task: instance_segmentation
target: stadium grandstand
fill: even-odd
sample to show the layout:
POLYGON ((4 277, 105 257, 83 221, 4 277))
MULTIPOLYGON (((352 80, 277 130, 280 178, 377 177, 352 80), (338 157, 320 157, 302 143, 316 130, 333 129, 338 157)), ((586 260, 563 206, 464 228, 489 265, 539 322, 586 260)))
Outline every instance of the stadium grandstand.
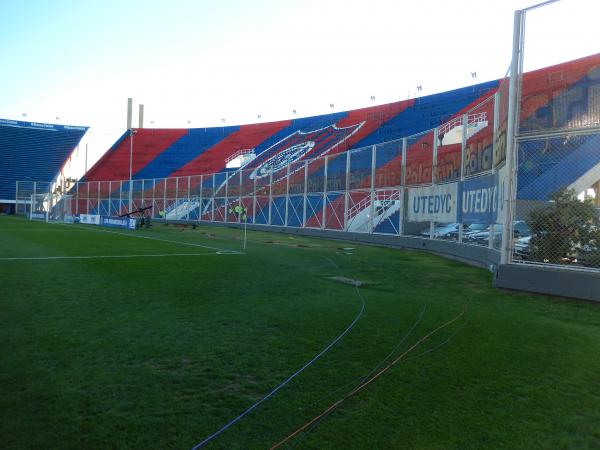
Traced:
POLYGON ((0 119, 0 212, 14 212, 16 189, 17 181, 22 182, 51 183, 56 180, 69 156, 77 146, 88 129, 84 126, 60 125, 4 119, 0 119))
MULTIPOLYGON (((211 196, 228 197, 218 192, 229 179, 229 197, 235 196, 233 184, 240 185, 260 196, 260 192, 250 185, 268 182, 269 172, 279 173, 270 182, 274 186, 287 176, 284 168, 328 155, 329 181, 345 172, 346 159, 333 156, 347 151, 396 141, 411 135, 407 156, 405 185, 430 184, 432 179, 433 133, 427 131, 438 126, 437 182, 452 181, 460 178, 462 127, 462 116, 468 112, 467 125, 469 129, 463 176, 468 177, 484 173, 503 160, 503 155, 493 155, 494 113, 493 95, 500 89, 501 79, 450 91, 399 102, 349 111, 283 121, 236 126, 183 129, 157 129, 139 128, 127 130, 81 180, 91 184, 84 193, 85 199, 77 203, 77 213, 86 209, 93 214, 122 214, 127 212, 128 203, 119 200, 124 192, 130 192, 134 200, 147 199, 129 209, 151 203, 154 218, 177 207, 179 213, 168 217, 176 219, 215 220, 215 214, 195 201, 181 207, 180 199, 200 190, 208 190, 211 196), (165 192, 164 200, 155 200, 152 191, 165 192), (133 183, 131 191, 128 186, 130 167, 133 183), (201 181, 198 175, 217 174, 201 181), (242 172, 240 182, 234 174, 242 172)), ((523 80, 520 120, 522 135, 591 125, 598 117, 597 100, 600 53, 580 59, 526 73, 523 80)), ((594 145, 595 136, 586 136, 561 144, 560 150, 548 151, 548 141, 524 144, 519 163, 519 199, 532 201, 540 200, 564 184, 582 190, 593 187, 598 190, 598 148, 594 145)), ((343 230, 354 217, 371 206, 365 194, 356 193, 351 200, 352 212, 344 221, 343 195, 307 200, 307 212, 299 211, 301 199, 289 199, 290 205, 296 212, 294 219, 285 221, 282 213, 274 215, 259 211, 271 204, 271 210, 284 211, 286 198, 260 199, 248 208, 256 223, 336 229, 343 230), (341 218, 328 223, 322 218, 324 201, 331 210, 329 217, 341 218)), ((387 177, 385 186, 400 185, 401 151, 378 151, 375 176, 379 179, 387 177), (395 177, 397 181, 390 184, 390 177, 395 177)), ((362 158, 354 157, 352 171, 367 170, 372 162, 370 153, 362 158)), ((323 164, 311 163, 307 179, 321 179, 324 171, 323 164)), ((388 225, 398 219, 397 212, 384 222, 375 231, 395 233, 388 225)), ((227 203, 216 206, 218 221, 235 220, 226 218, 227 203)), ((369 189, 371 177, 367 176, 352 189, 369 189)), ((334 192, 343 190, 340 186, 332 185, 326 190, 334 192)))
POLYGON ((586 0, 549 0, 514 11, 511 58, 507 59, 509 30, 501 17, 531 0, 500 2, 327 2, 304 2, 195 2, 149 5, 145 2, 89 2, 27 6, 12 1, 0 32, 8 36, 2 117, 0 126, 0 333, 6 349, 0 359, 3 449, 359 449, 600 449, 600 81, 600 53, 593 37, 600 6, 586 0), (558 2, 565 7, 530 16, 525 40, 527 12, 558 2), (62 118, 84 126, 42 123, 62 118))

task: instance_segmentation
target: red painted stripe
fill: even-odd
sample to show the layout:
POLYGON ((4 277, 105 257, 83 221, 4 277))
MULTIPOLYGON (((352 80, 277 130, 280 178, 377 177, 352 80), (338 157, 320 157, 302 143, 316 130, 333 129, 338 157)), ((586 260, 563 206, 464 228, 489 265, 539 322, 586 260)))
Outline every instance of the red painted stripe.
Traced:
MULTIPOLYGON (((133 174, 140 170, 161 153, 172 145, 183 136, 188 133, 188 129, 135 129, 136 133, 133 138, 133 174)), ((130 148, 131 144, 130 137, 126 136, 113 151, 107 153, 90 169, 86 175, 86 180, 95 181, 128 180, 129 176, 130 148)))
POLYGON ((225 159, 242 149, 247 149, 256 147, 265 140, 282 129, 290 125, 292 121, 280 121, 261 124, 242 125, 238 131, 231 134, 170 175, 172 177, 214 173, 222 170, 226 167, 225 159))

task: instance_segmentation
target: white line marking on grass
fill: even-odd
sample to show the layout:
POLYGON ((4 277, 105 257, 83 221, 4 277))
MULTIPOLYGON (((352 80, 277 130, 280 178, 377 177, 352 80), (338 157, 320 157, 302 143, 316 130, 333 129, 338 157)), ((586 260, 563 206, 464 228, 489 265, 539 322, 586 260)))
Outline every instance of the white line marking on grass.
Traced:
POLYGON ((27 257, 0 257, 0 261, 36 260, 52 260, 75 259, 93 259, 116 258, 130 258, 153 257, 169 257, 192 256, 224 255, 235 253, 221 252, 207 252, 205 253, 179 253, 157 254, 138 254, 116 255, 92 255, 70 256, 49 256, 27 257))
MULTIPOLYGON (((138 235, 113 231, 105 230, 97 228, 89 228, 77 227, 77 229, 87 229, 85 230, 100 232, 118 235, 135 238, 154 240, 158 241, 183 245, 204 248, 214 250, 219 254, 245 254, 242 252, 233 250, 225 249, 204 245, 187 242, 178 241, 163 239, 155 237, 138 235)), ((64 225, 68 226, 68 224, 60 224, 64 225)))

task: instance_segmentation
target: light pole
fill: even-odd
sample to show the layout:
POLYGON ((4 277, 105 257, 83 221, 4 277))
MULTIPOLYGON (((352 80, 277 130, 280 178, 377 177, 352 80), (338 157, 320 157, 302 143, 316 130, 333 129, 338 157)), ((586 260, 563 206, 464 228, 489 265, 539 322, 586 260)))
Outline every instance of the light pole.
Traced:
POLYGON ((129 212, 131 212, 132 206, 133 189, 132 178, 132 173, 133 151, 133 137, 136 132, 137 134, 137 131, 132 128, 129 130, 130 134, 130 148, 129 171, 129 201, 128 206, 129 212))

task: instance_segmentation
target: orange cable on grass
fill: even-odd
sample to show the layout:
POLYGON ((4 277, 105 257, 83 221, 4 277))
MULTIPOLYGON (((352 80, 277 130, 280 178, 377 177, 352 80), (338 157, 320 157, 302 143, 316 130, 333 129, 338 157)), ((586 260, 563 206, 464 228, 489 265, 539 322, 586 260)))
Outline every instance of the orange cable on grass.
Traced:
POLYGON ((452 324, 465 314, 466 311, 470 302, 467 302, 462 310, 457 316, 441 325, 420 339, 407 350, 400 355, 390 363, 370 378, 355 388, 339 400, 335 402, 319 414, 279 442, 270 447, 270 450, 273 450, 278 448, 303 431, 308 427, 323 417, 337 408, 340 404, 366 387, 417 347, 428 339, 433 335, 442 329, 452 324))

